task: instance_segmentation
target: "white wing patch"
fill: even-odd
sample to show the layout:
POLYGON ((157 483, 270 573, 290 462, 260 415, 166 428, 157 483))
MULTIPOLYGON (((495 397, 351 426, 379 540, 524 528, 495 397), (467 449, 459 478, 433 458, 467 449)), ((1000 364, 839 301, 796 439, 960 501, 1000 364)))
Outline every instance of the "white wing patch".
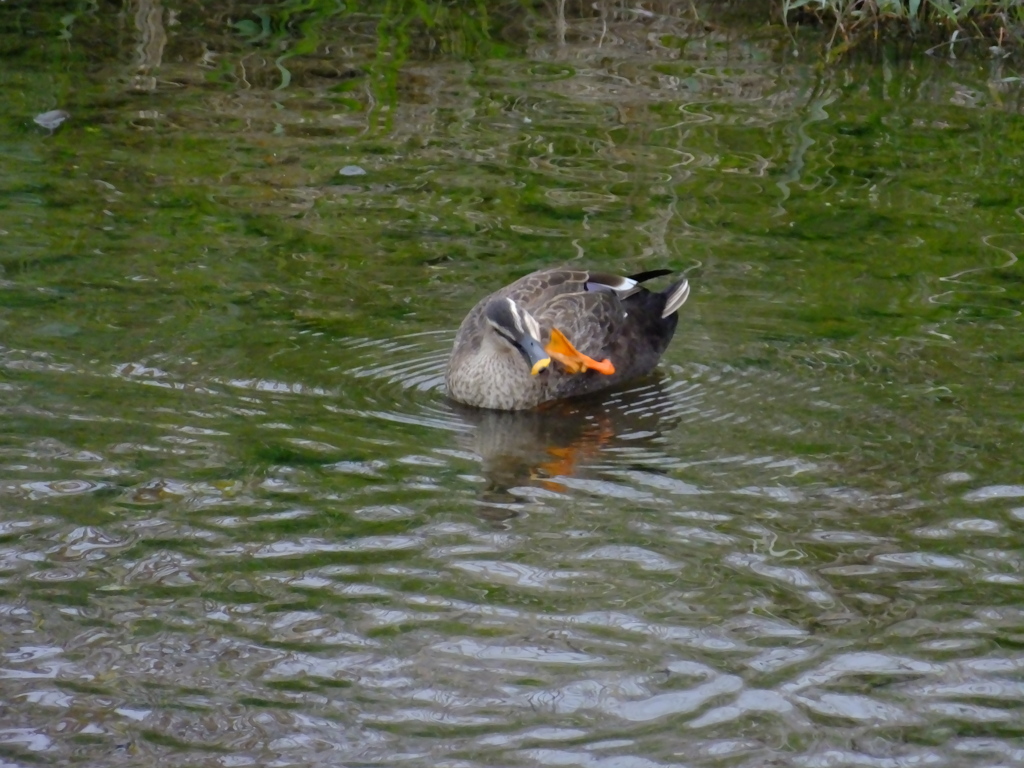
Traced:
MULTIPOLYGON (((625 277, 613 276, 606 276, 609 278, 614 277, 615 281, 613 285, 610 279, 606 282, 599 281, 595 280, 587 281, 585 287, 587 291, 611 291, 620 294, 624 297, 634 291, 637 285, 637 281, 625 277)), ((602 280, 606 277, 602 275, 602 280)))

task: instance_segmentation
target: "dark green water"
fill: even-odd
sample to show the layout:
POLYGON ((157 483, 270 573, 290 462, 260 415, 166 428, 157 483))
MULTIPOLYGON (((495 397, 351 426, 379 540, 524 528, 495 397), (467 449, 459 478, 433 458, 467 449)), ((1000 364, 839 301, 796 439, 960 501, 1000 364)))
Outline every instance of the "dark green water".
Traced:
POLYGON ((312 43, 292 25, 258 41, 249 8, 204 17, 194 5, 142 2, 119 8, 67 3, 66 15, 16 4, 0 12, 0 634, 0 758, 4 765, 361 766, 979 766, 1024 765, 1024 466, 1021 462, 1024 271, 1024 120, 1018 73, 1007 62, 930 59, 849 63, 832 69, 727 30, 698 32, 678 18, 625 12, 568 21, 564 44, 546 15, 485 57, 413 51, 404 62, 383 66, 371 22, 326 25, 312 43), (446 403, 440 379, 455 327, 478 297, 535 268, 569 260, 627 273, 668 266, 688 273, 694 290, 657 380, 543 416, 464 413, 446 403), (57 108, 71 116, 52 132, 32 119, 57 108))

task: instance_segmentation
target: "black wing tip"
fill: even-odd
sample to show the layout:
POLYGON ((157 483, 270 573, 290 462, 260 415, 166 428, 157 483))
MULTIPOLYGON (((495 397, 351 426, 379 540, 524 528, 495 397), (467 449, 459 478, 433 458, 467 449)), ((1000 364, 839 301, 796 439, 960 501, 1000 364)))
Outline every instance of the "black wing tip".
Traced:
POLYGON ((659 277, 672 274, 674 270, 668 269, 657 269, 643 272, 629 276, 630 279, 640 283, 659 277))

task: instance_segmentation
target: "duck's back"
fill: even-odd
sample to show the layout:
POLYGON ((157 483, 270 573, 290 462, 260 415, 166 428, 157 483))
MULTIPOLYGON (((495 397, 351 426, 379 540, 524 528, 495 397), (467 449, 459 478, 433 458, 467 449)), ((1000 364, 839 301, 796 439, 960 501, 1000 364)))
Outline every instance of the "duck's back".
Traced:
MULTIPOLYGON (((678 322, 676 310, 686 298, 686 280, 681 280, 662 293, 652 293, 639 285, 643 280, 669 272, 661 270, 627 278, 583 270, 555 268, 529 274, 481 300, 468 314, 459 329, 447 378, 450 394, 463 402, 473 403, 480 398, 459 397, 459 388, 476 390, 485 385, 480 375, 460 374, 459 367, 470 363, 485 331, 483 316, 485 307, 496 298, 509 298, 532 315, 541 326, 541 343, 549 343, 552 329, 558 329, 578 351, 595 360, 608 359, 614 367, 614 374, 605 374, 593 369, 571 374, 557 363, 535 377, 515 361, 518 370, 501 374, 502 381, 492 381, 490 386, 501 389, 515 388, 517 393, 515 405, 487 406, 514 408, 531 407, 541 402, 589 394, 650 373, 656 366, 672 338, 678 322)), ((497 378, 495 372, 484 378, 497 378)))
POLYGON ((545 340, 549 339, 552 328, 558 328, 581 353, 597 360, 609 358, 616 372, 609 375, 590 370, 574 375, 552 367, 548 387, 554 399, 583 395, 611 387, 653 371, 672 338, 678 323, 678 315, 673 311, 669 317, 661 317, 672 289, 662 294, 649 291, 634 283, 633 279, 580 270, 551 269, 533 273, 506 287, 501 293, 516 301, 539 321, 545 340))

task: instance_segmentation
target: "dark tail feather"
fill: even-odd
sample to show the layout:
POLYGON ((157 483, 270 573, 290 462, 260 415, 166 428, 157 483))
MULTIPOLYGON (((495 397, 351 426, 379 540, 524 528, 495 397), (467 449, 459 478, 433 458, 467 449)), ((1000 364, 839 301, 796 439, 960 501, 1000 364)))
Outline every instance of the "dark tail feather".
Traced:
MULTIPOLYGON (((688 299, 690 290, 687 279, 683 278, 665 290, 654 294, 660 298, 664 303, 660 311, 660 318, 667 318, 674 314, 688 299)), ((645 281, 670 274, 674 271, 667 268, 642 272, 628 277, 639 284, 645 281)))
POLYGON ((685 303, 689 296, 690 288, 687 279, 683 278, 668 289, 659 294, 664 297, 665 303, 661 313, 661 318, 666 318, 672 315, 685 303))

